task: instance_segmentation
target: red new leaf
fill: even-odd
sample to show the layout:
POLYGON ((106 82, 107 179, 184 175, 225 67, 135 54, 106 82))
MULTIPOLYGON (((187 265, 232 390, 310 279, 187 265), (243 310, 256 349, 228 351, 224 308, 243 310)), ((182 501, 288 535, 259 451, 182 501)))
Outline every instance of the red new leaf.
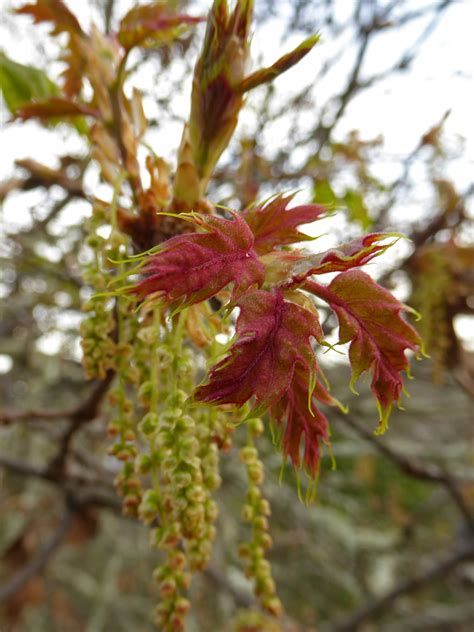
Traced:
POLYGON ((349 355, 353 374, 351 384, 352 386, 363 372, 372 371, 372 391, 377 399, 380 415, 379 432, 386 429, 393 401, 398 401, 403 387, 401 372, 409 368, 409 362, 405 355, 405 349, 415 350, 421 346, 421 340, 416 331, 401 316, 401 312, 406 308, 386 290, 373 281, 368 275, 359 270, 351 270, 338 275, 327 288, 311 281, 307 281, 304 287, 328 303, 336 314, 339 322, 339 343, 350 342, 349 355))
POLYGON ((227 357, 212 369, 208 384, 199 387, 196 392, 196 399, 209 403, 234 404, 241 406, 254 395, 257 405, 264 409, 281 398, 288 389, 296 366, 303 366, 309 378, 316 372, 316 363, 311 344, 311 337, 321 341, 322 333, 317 314, 284 299, 281 291, 269 292, 261 290, 253 290, 245 293, 237 302, 240 312, 236 326, 237 339, 230 349, 227 357))
POLYGON ((154 294, 170 305, 190 305, 207 299, 213 296, 230 283, 234 283, 233 299, 253 285, 261 285, 264 277, 264 269, 253 249, 254 240, 251 231, 243 219, 234 213, 233 221, 211 215, 193 216, 190 221, 205 232, 191 233, 175 236, 165 242, 162 250, 151 256, 143 270, 148 276, 134 287, 133 292, 141 298, 154 294))
POLYGON ((144 5, 132 8, 124 17, 121 21, 118 34, 118 38, 123 47, 128 50, 136 46, 144 45, 150 41, 154 41, 160 43, 166 43, 175 38, 179 28, 192 25, 201 22, 204 18, 178 14, 171 8, 171 5, 154 3, 149 5, 144 5))
POLYGON ((51 22, 54 26, 54 33, 65 32, 84 34, 76 17, 69 10, 62 0, 37 0, 33 3, 27 4, 17 9, 15 13, 31 15, 36 23, 45 22, 51 22))
POLYGON ((42 120, 80 116, 87 116, 98 117, 98 111, 84 104, 59 97, 54 97, 47 100, 34 102, 19 108, 15 111, 15 116, 24 120, 34 118, 42 120))
POLYGON ((256 206, 246 209, 242 214, 251 228, 255 238, 255 249, 260 254, 269 253, 274 247, 310 240, 313 238, 297 230, 298 226, 320 219, 328 210, 323 206, 312 204, 303 205, 288 209, 288 204, 293 199, 294 194, 286 196, 279 194, 260 206, 256 206))
POLYGON ((61 0, 38 0, 34 3, 27 4, 17 9, 16 13, 31 15, 36 23, 49 22, 53 25, 53 34, 68 33, 69 37, 62 59, 66 63, 66 67, 62 74, 64 78, 64 92, 69 98, 76 95, 81 91, 85 65, 84 53, 82 49, 81 43, 86 37, 77 19, 74 15, 61 0))
POLYGON ((321 440, 324 444, 329 445, 329 426, 327 418, 316 406, 317 400, 327 405, 338 405, 321 382, 317 382, 311 398, 309 398, 309 388, 308 377, 298 369, 294 374, 290 387, 286 393, 270 410, 270 415, 279 425, 284 427, 281 443, 284 456, 290 458, 295 469, 299 468, 302 461, 307 472, 312 478, 316 478, 318 473, 321 453, 321 440), (302 440, 304 444, 303 453, 301 456, 301 448, 302 440))
POLYGON ((315 254, 305 250, 275 251, 262 257, 262 261, 266 267, 266 281, 272 285, 280 285, 289 286, 302 283, 308 276, 325 273, 343 271, 366 264, 395 243, 394 241, 384 244, 378 243, 390 237, 399 237, 392 233, 374 233, 351 241, 324 252, 315 254))
POLYGON ((312 266, 310 274, 322 274, 330 272, 341 272, 357 266, 361 266, 369 262, 375 257, 383 253, 397 241, 400 236, 393 233, 372 233, 352 240, 320 254, 316 256, 312 266), (394 236, 396 240, 385 244, 378 243, 394 236))

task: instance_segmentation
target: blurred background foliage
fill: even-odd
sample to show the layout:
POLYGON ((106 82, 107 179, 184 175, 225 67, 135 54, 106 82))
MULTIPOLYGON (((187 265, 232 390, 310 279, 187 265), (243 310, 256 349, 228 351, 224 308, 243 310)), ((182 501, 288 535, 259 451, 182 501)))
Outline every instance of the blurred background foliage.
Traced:
MULTIPOLYGON (((306 506, 299 501, 290 467, 279 484, 280 462, 268 434, 259 441, 266 466, 265 491, 272 504, 271 531, 275 544, 270 556, 286 614, 282 621, 270 620, 256 609, 234 545, 245 538, 246 528, 240 517, 246 482, 235 450, 224 457, 217 542, 209 570, 192 582, 193 609, 188 630, 256 631, 430 630, 471 632, 474 624, 474 454, 473 450, 474 342, 474 266, 473 189, 461 135, 446 132, 449 111, 427 122, 422 134, 409 140, 410 150, 390 153, 384 135, 411 134, 408 122, 380 117, 375 105, 408 88, 433 34, 446 27, 458 2, 303 0, 256 1, 255 60, 267 62, 276 56, 275 47, 298 36, 321 32, 326 43, 296 70, 251 94, 231 146, 220 162, 208 196, 215 202, 239 207, 280 190, 301 189, 301 195, 339 210, 327 223, 329 245, 368 230, 400 230, 412 238, 368 271, 423 315, 418 325, 432 359, 416 365, 403 412, 394 412, 389 433, 380 439, 371 433, 377 419, 369 389, 361 386, 359 398, 347 396, 348 373, 334 351, 322 357, 336 396, 351 407, 347 417, 332 412, 335 471, 325 456, 315 504, 306 506), (351 126, 350 108, 366 107, 380 129, 371 138, 351 126)), ((22 127, 9 121, 9 111, 36 96, 55 95, 59 67, 55 45, 27 20, 10 16, 5 2, 2 30, 9 45, 0 54, 0 77, 3 96, 2 123, 16 159, 15 135, 31 134, 31 146, 0 183, 1 210, 0 413, 0 630, 7 632, 91 632, 151 629, 151 604, 156 595, 149 579, 159 554, 148 549, 146 529, 123 516, 112 484, 119 465, 106 454, 107 405, 95 406, 81 366, 78 336, 81 300, 85 299, 80 266, 88 260, 82 221, 91 213, 86 196, 106 190, 87 152, 79 120, 74 129, 59 122, 46 132, 31 121, 22 127), (77 410, 86 402, 92 405, 90 419, 72 438, 65 481, 52 481, 50 466, 77 410), (13 43, 19 37, 27 43, 22 54, 13 43), (81 512, 68 511, 68 501, 81 505, 81 512)), ((199 27, 168 46, 137 52, 130 82, 142 88, 151 129, 147 142, 168 160, 178 145, 190 87, 189 78, 202 33, 199 27)), ((124 0, 89 0, 81 10, 110 32, 131 2, 124 0)), ((328 336, 336 324, 322 314, 328 336)), ((246 442, 244 430, 237 432, 236 444, 246 442)), ((204 12, 206 2, 187 4, 204 12)), ((472 79, 467 69, 459 67, 465 81, 472 79)))

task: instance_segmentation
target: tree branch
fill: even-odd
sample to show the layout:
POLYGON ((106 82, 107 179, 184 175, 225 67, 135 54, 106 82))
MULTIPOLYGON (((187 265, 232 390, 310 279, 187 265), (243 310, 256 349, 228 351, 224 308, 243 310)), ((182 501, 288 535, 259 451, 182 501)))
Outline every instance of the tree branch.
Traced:
POLYGON ((40 478, 46 480, 51 480, 44 469, 30 464, 27 462, 4 455, 0 455, 0 467, 3 467, 13 472, 22 476, 30 476, 40 478))
POLYGON ((6 583, 0 587, 0 603, 4 602, 24 587, 30 579, 39 574, 45 567, 51 558, 62 543, 68 532, 72 524, 76 511, 72 504, 66 503, 65 512, 54 533, 50 540, 33 556, 27 564, 6 583))
POLYGON ((16 422, 35 420, 51 421, 69 417, 71 413, 70 411, 60 410, 48 410, 50 409, 42 410, 38 409, 20 410, 0 410, 0 425, 10 425, 16 422))
POLYGON ((97 415, 102 401, 115 375, 114 370, 109 370, 106 375, 105 379, 97 383, 87 399, 68 415, 71 420, 71 424, 62 437, 56 456, 52 460, 48 468, 48 474, 54 478, 60 478, 63 476, 70 445, 73 437, 83 424, 93 420, 97 415))
POLYGON ((474 515, 464 498, 462 493, 459 488, 458 481, 446 471, 436 465, 418 463, 402 454, 399 453, 376 437, 373 433, 366 429, 353 418, 348 415, 338 414, 338 419, 350 427, 360 436, 376 448, 376 450, 393 462, 399 469, 409 476, 422 480, 434 483, 438 483, 442 485, 458 508, 463 517, 470 532, 474 534, 474 515))
POLYGON ((419 590, 431 583, 444 577, 459 565, 469 560, 474 559, 474 541, 471 539, 470 543, 457 550, 453 551, 450 555, 443 560, 429 567, 426 571, 400 583, 392 590, 383 596, 368 603, 346 620, 336 625, 332 628, 332 632, 357 632, 363 624, 379 617, 391 607, 399 598, 419 590))
POLYGON ((90 477, 86 478, 80 475, 57 477, 50 473, 48 469, 32 465, 25 461, 9 457, 5 455, 0 455, 0 466, 20 476, 32 477, 40 479, 52 484, 65 494, 67 495, 74 507, 84 507, 93 505, 111 509, 115 511, 120 512, 122 508, 122 502, 117 496, 114 489, 111 485, 104 484, 103 478, 104 478, 103 472, 96 473, 96 478, 90 477))

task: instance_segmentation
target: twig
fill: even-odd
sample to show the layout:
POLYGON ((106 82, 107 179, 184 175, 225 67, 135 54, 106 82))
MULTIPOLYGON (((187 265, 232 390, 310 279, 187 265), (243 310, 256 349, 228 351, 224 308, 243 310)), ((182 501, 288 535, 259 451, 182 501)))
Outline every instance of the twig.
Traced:
POLYGON ((61 419, 62 418, 66 418, 70 416, 70 411, 60 410, 49 410, 31 409, 29 410, 0 410, 0 425, 9 425, 17 422, 33 420, 41 420, 45 421, 61 419))
POLYGON ((371 601, 356 612, 345 621, 335 625, 332 629, 332 632, 357 632, 363 624, 377 618, 389 609, 395 601, 404 596, 419 590, 428 584, 442 578, 462 563, 474 558, 474 541, 471 540, 469 544, 458 550, 453 552, 445 559, 433 565, 424 572, 419 574, 412 578, 400 583, 392 590, 381 597, 371 601))
POLYGON ((72 422, 62 437, 56 456, 52 460, 48 468, 48 473, 54 478, 59 478, 63 476, 70 445, 73 437, 83 424, 93 420, 97 415, 103 398, 107 392, 110 385, 115 375, 114 370, 109 370, 106 375, 105 379, 97 383, 94 389, 86 400, 68 415, 72 422))
MULTIPOLYGON (((96 418, 102 401, 115 375, 114 371, 109 370, 104 380, 97 382, 95 387, 86 399, 73 409, 65 410, 34 410, 16 411, 0 410, 0 425, 8 425, 18 421, 27 421, 35 419, 42 420, 51 420, 66 419, 70 420, 70 424, 61 439, 59 449, 45 472, 39 470, 37 475, 47 479, 58 479, 63 476, 66 461, 69 451, 69 447, 73 437, 82 425, 96 418)), ((7 457, 0 457, 0 465, 4 464, 20 473, 22 469, 27 468, 27 464, 18 465, 15 469, 15 460, 7 457)))
POLYGON ((90 478, 85 479, 82 475, 66 476, 58 478, 51 474, 48 469, 35 466, 23 461, 0 454, 0 467, 5 468, 18 475, 37 478, 48 482, 56 487, 70 498, 72 504, 76 507, 84 507, 93 505, 111 509, 115 511, 120 512, 122 508, 122 502, 117 496, 112 486, 105 485, 103 479, 103 474, 98 474, 96 479, 90 478))
POLYGON ((12 579, 0 587, 0 603, 4 602, 24 587, 30 579, 42 571, 61 544, 66 536, 71 526, 76 510, 72 505, 68 503, 63 516, 56 530, 51 538, 21 570, 12 577, 12 579))
POLYGON ((105 31, 108 36, 111 31, 114 11, 115 5, 115 0, 106 0, 104 8, 104 19, 105 31))
POLYGON ((316 153, 316 157, 320 156, 321 151, 329 140, 332 133, 337 124, 343 115, 350 101, 358 89, 360 74, 367 50, 372 31, 369 28, 361 32, 361 42, 346 88, 339 98, 339 106, 329 126, 319 126, 315 133, 319 146, 316 153))
POLYGON ((21 476, 31 476, 47 480, 51 480, 47 474, 44 468, 37 467, 32 465, 27 462, 4 455, 0 455, 0 467, 4 467, 21 476))

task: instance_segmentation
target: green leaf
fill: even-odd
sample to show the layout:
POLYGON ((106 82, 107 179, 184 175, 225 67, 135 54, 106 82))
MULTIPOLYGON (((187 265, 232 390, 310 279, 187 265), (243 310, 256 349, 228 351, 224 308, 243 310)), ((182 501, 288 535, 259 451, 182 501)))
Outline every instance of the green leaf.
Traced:
POLYGON ((23 65, 12 60, 0 51, 0 88, 5 102, 10 113, 14 114, 17 108, 30 102, 35 98, 47 98, 59 94, 59 90, 55 83, 48 78, 45 72, 32 66, 23 65))
POLYGON ((362 227, 363 230, 368 230, 372 225, 372 220, 369 214, 369 211, 360 193, 352 189, 347 189, 343 199, 347 208, 349 220, 358 224, 362 227))
POLYGON ((338 205, 338 198, 331 186, 327 180, 318 180, 314 182, 313 191, 313 202, 319 204, 323 205, 331 209, 332 209, 338 205))

